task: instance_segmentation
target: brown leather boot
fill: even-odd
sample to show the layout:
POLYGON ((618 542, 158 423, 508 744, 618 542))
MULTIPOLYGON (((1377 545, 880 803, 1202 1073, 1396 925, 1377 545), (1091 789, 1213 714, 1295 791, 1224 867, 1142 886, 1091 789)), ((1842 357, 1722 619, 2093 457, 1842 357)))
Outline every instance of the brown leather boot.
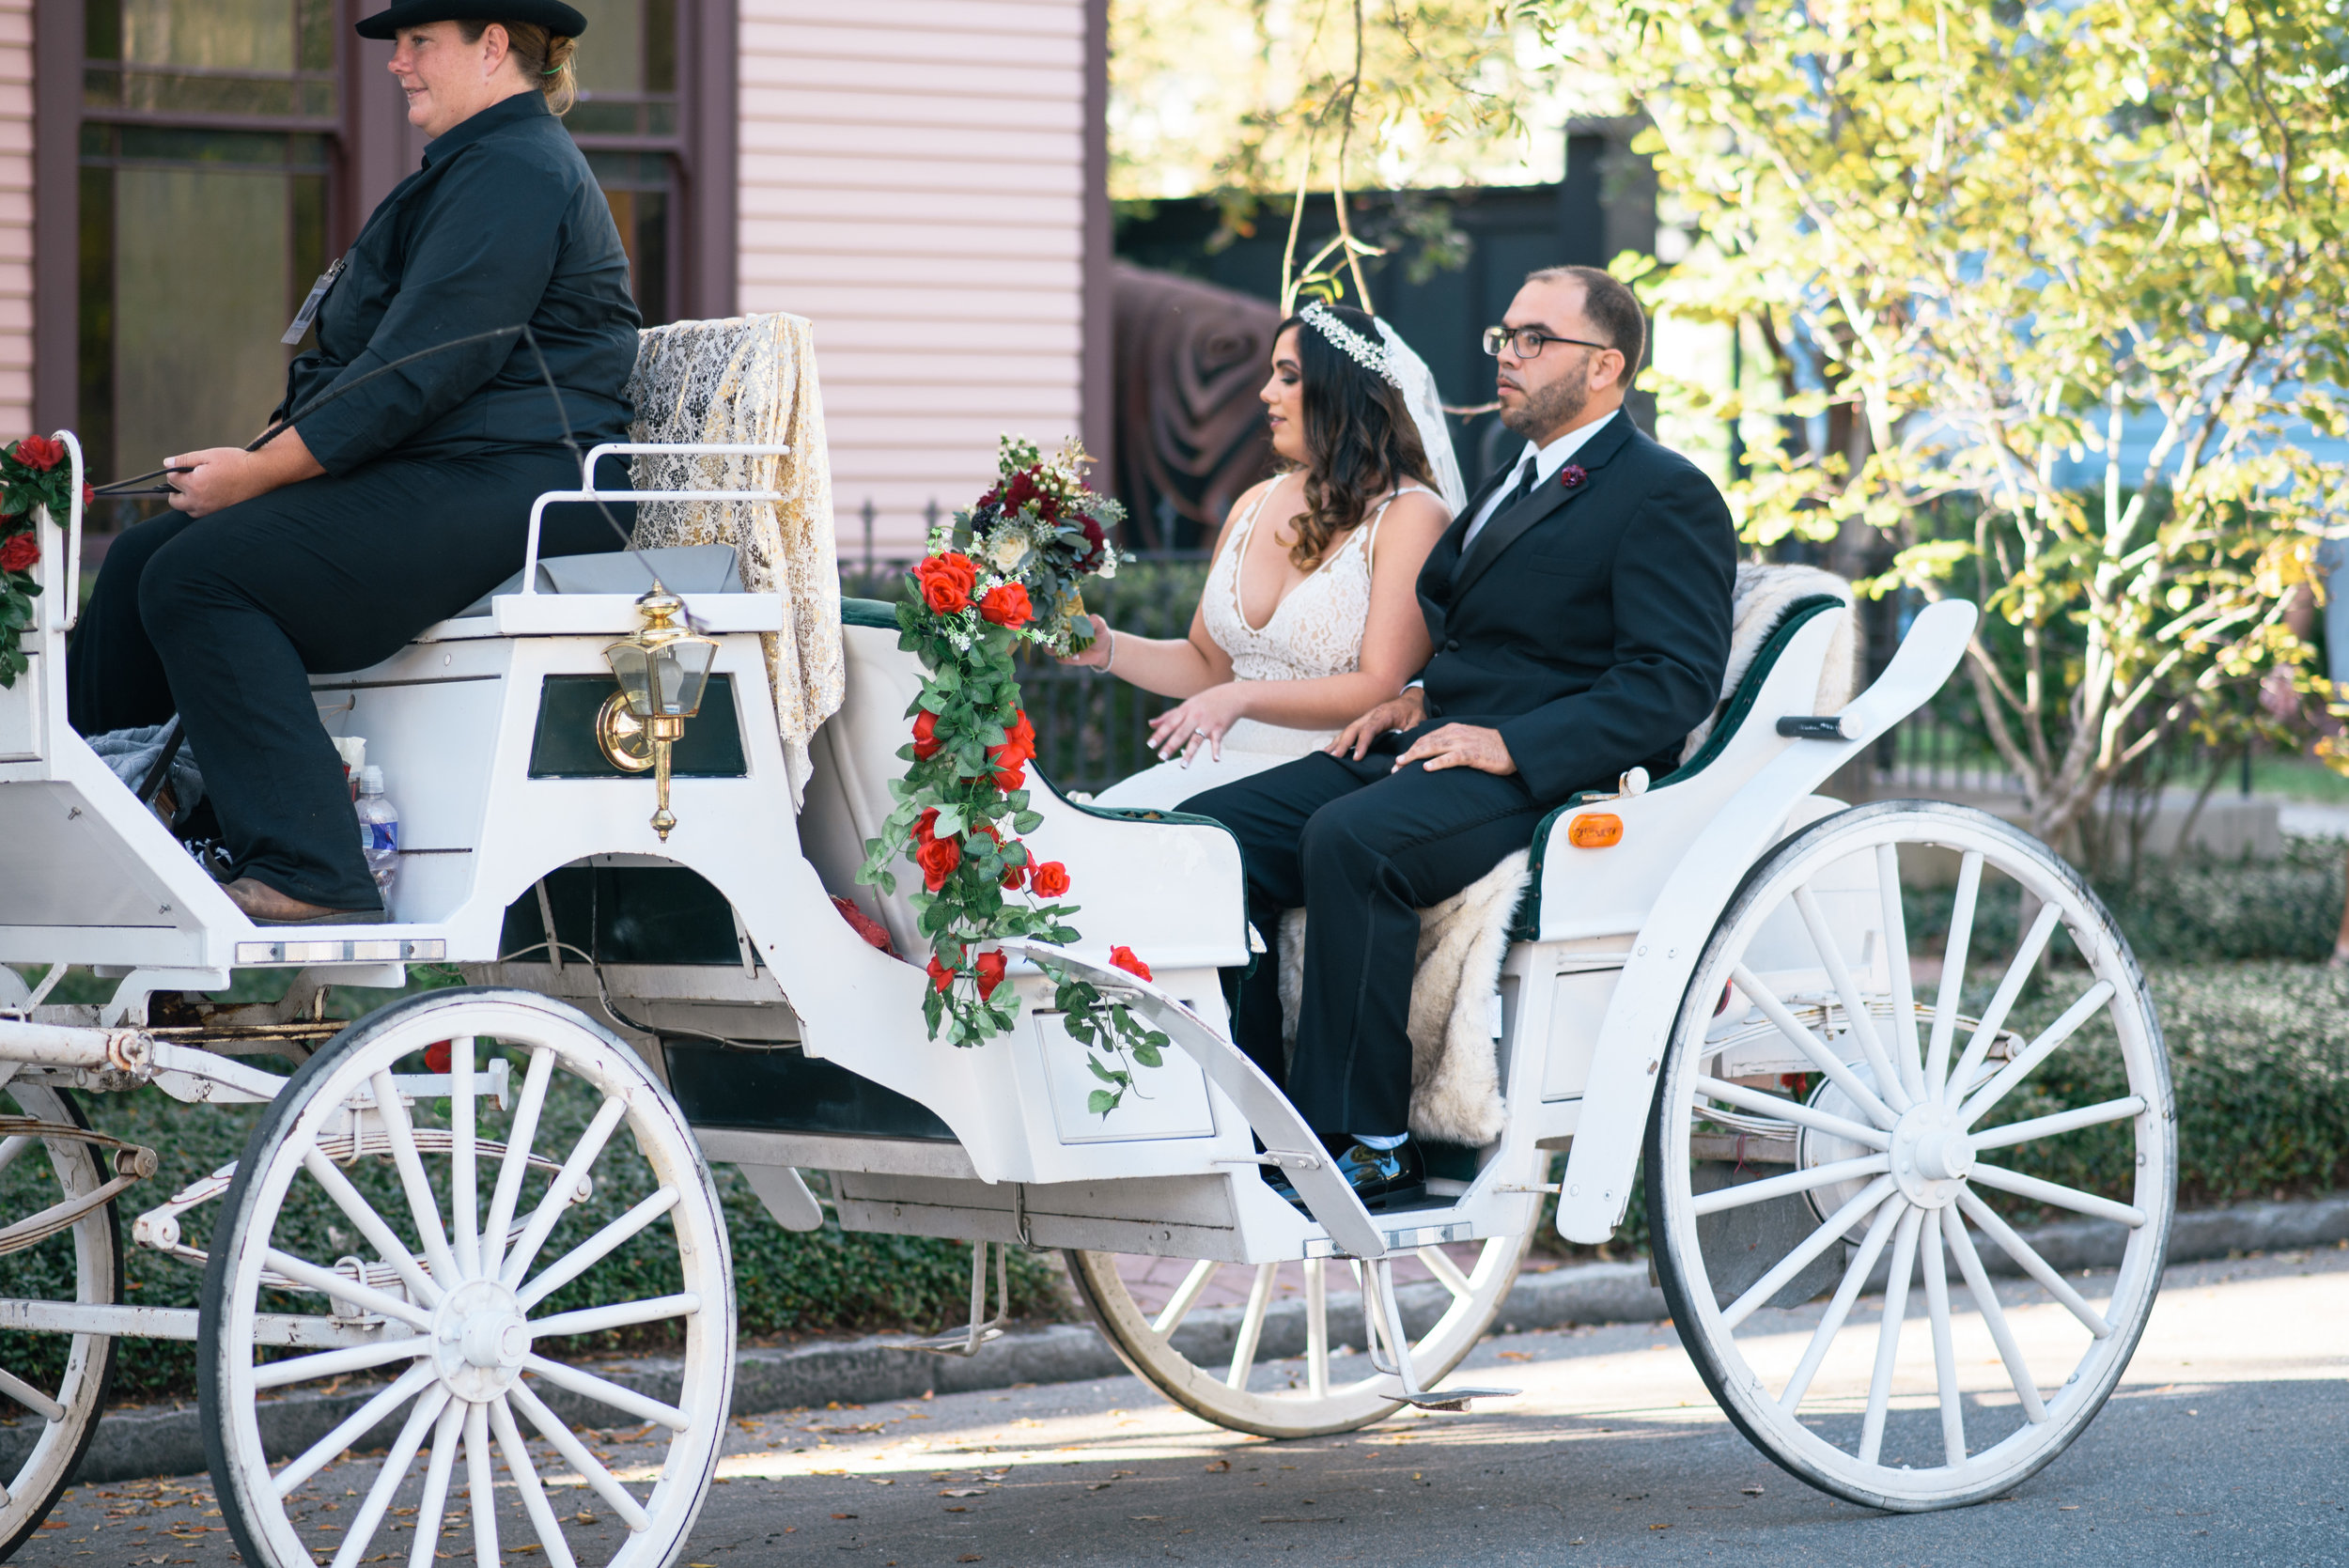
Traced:
POLYGON ((380 908, 363 910, 334 910, 299 900, 272 887, 248 877, 224 885, 223 890, 232 901, 256 925, 285 926, 385 924, 388 912, 380 908))

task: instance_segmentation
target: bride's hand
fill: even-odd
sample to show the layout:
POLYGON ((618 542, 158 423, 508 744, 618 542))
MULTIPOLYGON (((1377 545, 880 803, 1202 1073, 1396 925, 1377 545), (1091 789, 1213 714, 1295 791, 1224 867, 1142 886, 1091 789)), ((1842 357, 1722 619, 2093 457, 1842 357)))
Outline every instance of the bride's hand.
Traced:
POLYGON ((1181 703, 1153 721, 1149 745, 1161 761, 1171 761, 1180 753, 1187 767, 1203 750, 1220 761, 1221 738, 1237 720, 1246 716, 1247 699, 1243 682, 1234 681, 1206 689, 1181 703))
POLYGON ((1097 614, 1088 614, 1087 618, 1094 628, 1094 640, 1082 650, 1058 660, 1061 664, 1092 668, 1106 668, 1112 656, 1111 630, 1104 617, 1097 614))

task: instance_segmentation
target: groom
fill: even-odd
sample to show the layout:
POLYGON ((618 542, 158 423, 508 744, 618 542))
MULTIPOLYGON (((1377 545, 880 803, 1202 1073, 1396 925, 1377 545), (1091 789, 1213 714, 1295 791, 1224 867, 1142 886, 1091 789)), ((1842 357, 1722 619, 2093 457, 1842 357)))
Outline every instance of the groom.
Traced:
POLYGON ((1644 320, 1630 289, 1600 270, 1565 266, 1532 272, 1485 345, 1496 356, 1502 423, 1528 442, 1519 458, 1482 486, 1428 556, 1417 586, 1434 653, 1410 688, 1350 723, 1329 749, 1184 802, 1231 828, 1242 846, 1252 924, 1272 945, 1285 909, 1309 910, 1295 1052, 1284 1075, 1276 955, 1268 953, 1237 991, 1237 1042, 1285 1089, 1367 1203, 1399 1204, 1424 1193, 1422 1161, 1407 1137, 1412 1052, 1406 1028, 1420 928, 1417 911, 1460 892, 1530 840, 1542 815, 1578 790, 1610 787, 1635 765, 1660 778, 1675 765, 1686 736, 1715 708, 1730 646, 1735 534, 1725 503, 1703 473, 1637 430, 1620 406, 1644 349, 1644 320))

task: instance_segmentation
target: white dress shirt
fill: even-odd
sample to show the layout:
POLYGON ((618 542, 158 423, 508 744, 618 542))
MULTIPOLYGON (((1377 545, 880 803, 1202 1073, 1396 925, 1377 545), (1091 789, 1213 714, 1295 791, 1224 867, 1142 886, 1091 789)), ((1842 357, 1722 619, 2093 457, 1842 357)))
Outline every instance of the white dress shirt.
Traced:
POLYGON ((1576 453, 1620 411, 1612 411, 1600 418, 1575 428, 1536 448, 1529 442, 1521 458, 1513 466, 1508 479, 1499 486, 1471 520, 1462 539, 1460 553, 1465 558, 1486 521, 1512 497, 1522 481, 1525 463, 1533 463, 1536 472, 1535 488, 1551 481, 1576 453))

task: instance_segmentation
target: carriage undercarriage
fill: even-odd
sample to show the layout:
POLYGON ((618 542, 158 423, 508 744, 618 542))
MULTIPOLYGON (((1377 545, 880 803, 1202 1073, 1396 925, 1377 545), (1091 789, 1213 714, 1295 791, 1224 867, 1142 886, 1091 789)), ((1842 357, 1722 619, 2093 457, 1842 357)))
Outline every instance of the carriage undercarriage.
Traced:
POLYGON ((2175 1134, 2158 1026, 2126 943, 2081 879, 2043 846, 1981 814, 1922 801, 1845 808, 1811 791, 1940 685, 1964 644, 1970 610, 1929 611, 1883 678, 1831 720, 1811 717, 1832 607, 1790 615, 1703 753, 1654 789, 1571 802, 1545 826, 1493 1006, 1505 1126, 1487 1145, 1439 1149, 1431 1197, 1404 1210, 1364 1211, 1279 1091, 1230 1045, 1218 970, 1249 961, 1236 849, 1217 827, 1042 800, 1036 852, 1069 864, 1094 931, 1147 953, 1159 979, 1143 984, 1088 953, 1050 955, 1112 988, 1181 1048, 1108 1118, 1088 1111, 1089 1076, 1032 963, 1012 971, 1028 1006, 1016 1032, 968 1051, 932 1044, 921 1026, 922 970, 869 947, 832 910, 838 893, 919 953, 909 911, 852 879, 886 798, 915 668, 876 615, 848 610, 848 706, 824 725, 795 812, 758 638, 787 613, 773 595, 687 595, 719 646, 709 702, 677 752, 674 831, 650 828, 648 782, 598 750, 593 718, 613 686, 601 649, 638 624, 630 595, 541 595, 530 582, 480 616, 439 626, 381 669, 317 683, 329 729, 366 736, 399 784, 409 845, 387 925, 257 930, 61 722, 63 624, 39 629, 31 674, 0 699, 0 830, 29 847, 0 913, 0 959, 53 968, 0 1016, 0 1255, 49 1256, 58 1289, 0 1303, 0 1393, 44 1423, 0 1500, 0 1557, 39 1523, 94 1431, 117 1336, 194 1339, 221 1504, 248 1560, 276 1568, 371 1558, 396 1507, 420 1566, 441 1546, 498 1561, 497 1514, 457 1501, 510 1483, 549 1560, 573 1560, 553 1495, 589 1495, 628 1527, 595 1562, 668 1564, 681 1552, 717 1459, 734 1369, 733 1272, 710 1164, 737 1164, 777 1222, 812 1229, 824 1212, 801 1172, 819 1172, 843 1226, 974 1242, 973 1345, 989 1247, 1061 1249, 1094 1319, 1138 1374, 1209 1421, 1274 1437, 1351 1430, 1396 1411, 1506 1394, 1445 1381, 1497 1315, 1548 1202, 1569 1239, 1606 1240, 1641 1191, 1658 1276, 1697 1368, 1731 1419, 1777 1464, 1841 1498, 1902 1511, 1992 1497, 2060 1454, 2110 1393, 2152 1307, 2171 1213, 2175 1134), (183 1102, 263 1108, 235 1167, 159 1198, 152 1155, 89 1131, 75 1096, 151 1083, 183 1102), (2125 1227, 2124 1260, 2100 1300, 2050 1270, 2020 1231, 2036 1212, 2093 1216, 2125 1227), (298 1454, 267 1452, 257 1400, 372 1378, 375 1396, 298 1454), (618 1330, 670 1347, 684 1370, 668 1398, 603 1378, 577 1346, 618 1330), (327 985, 397 985, 412 963, 453 963, 467 980, 339 1026, 316 1016, 327 985), (124 1307, 121 1213, 131 1244, 205 1271, 199 1309, 124 1307), (310 1530, 299 1505, 364 1445, 390 1452, 339 1531, 310 1530), (657 1471, 614 1474, 582 1435, 623 1420, 670 1434, 657 1471), (2017 1336, 1991 1270, 2024 1275, 2066 1316, 2069 1336, 2017 1336), (1223 1270, 1250 1284, 1234 1337, 1205 1349, 1184 1322, 1223 1270), (68 963, 121 978, 107 1004, 55 1008, 44 993, 68 963), (202 998, 256 969, 294 971, 282 1003, 215 1007, 202 998), (1283 1265, 1302 1270, 1302 1345, 1265 1336, 1283 1265), (1176 1259, 1180 1281, 1164 1301, 1136 1299, 1119 1255, 1176 1259), (69 1347, 37 1381, 10 1370, 34 1335, 69 1347), (1283 1166, 1312 1212, 1292 1209, 1261 1178, 1283 1166), (1613 817, 1609 846, 1580 847, 1574 821, 1613 817), (1774 1310, 1825 1300, 1806 1335, 1774 1310), (1299 1352, 1295 1387, 1263 1363, 1299 1352), (1398 1286, 1402 1259, 1435 1284, 1398 1286))

